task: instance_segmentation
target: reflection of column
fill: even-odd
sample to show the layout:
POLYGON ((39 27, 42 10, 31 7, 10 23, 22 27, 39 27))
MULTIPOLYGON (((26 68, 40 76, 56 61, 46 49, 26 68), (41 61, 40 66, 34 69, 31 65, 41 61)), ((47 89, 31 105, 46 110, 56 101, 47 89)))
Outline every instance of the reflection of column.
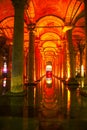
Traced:
POLYGON ((12 55, 12 69, 11 84, 11 92, 15 93, 22 92, 23 90, 23 50, 24 44, 23 46, 24 40, 24 7, 25 3, 24 0, 21 0, 21 3, 20 0, 14 1, 16 0, 12 0, 15 10, 15 14, 14 25, 14 35, 12 55))
POLYGON ((67 31, 68 45, 69 49, 69 53, 70 67, 70 77, 73 78, 75 77, 75 56, 74 49, 72 41, 72 30, 68 30, 70 31, 67 31))
POLYGON ((31 23, 32 24, 29 24, 28 28, 30 32, 29 33, 29 83, 33 83, 34 81, 34 32, 33 32, 35 28, 35 24, 31 23))

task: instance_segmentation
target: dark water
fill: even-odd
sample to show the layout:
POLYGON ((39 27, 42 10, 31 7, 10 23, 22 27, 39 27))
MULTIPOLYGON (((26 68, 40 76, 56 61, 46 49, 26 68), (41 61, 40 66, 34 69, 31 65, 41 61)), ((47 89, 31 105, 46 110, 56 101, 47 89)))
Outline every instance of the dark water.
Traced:
POLYGON ((6 96, 5 93, 6 92, 9 90, 5 88, 1 89, 0 98, 0 130, 54 130, 87 130, 87 97, 84 97, 80 95, 79 91, 79 87, 76 89, 68 89, 68 86, 66 86, 56 78, 53 78, 52 81, 47 82, 46 78, 43 78, 42 81, 39 82, 37 86, 33 86, 29 87, 26 88, 27 94, 24 96, 6 96))

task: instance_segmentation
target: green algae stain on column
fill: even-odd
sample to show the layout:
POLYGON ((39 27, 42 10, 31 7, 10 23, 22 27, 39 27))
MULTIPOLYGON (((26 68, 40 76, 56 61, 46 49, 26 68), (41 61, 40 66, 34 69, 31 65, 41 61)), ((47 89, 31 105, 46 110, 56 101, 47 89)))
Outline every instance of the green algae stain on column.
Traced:
POLYGON ((11 92, 16 93, 23 92, 23 78, 20 76, 15 76, 17 77, 12 77, 11 86, 11 92))

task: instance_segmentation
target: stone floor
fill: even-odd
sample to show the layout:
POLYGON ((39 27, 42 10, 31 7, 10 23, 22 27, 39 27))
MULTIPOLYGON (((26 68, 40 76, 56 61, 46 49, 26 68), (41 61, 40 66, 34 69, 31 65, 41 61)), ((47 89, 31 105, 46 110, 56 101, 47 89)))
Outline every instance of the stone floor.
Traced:
POLYGON ((5 95, 5 89, 7 92, 6 88, 3 88, 3 90, 0 94, 0 130, 54 130, 87 130, 87 97, 81 96, 79 92, 79 86, 78 88, 73 90, 74 89, 69 90, 68 87, 69 86, 66 86, 58 80, 54 78, 51 84, 47 84, 45 78, 43 78, 43 79, 37 86, 33 86, 26 88, 27 94, 24 96, 10 96, 5 95))

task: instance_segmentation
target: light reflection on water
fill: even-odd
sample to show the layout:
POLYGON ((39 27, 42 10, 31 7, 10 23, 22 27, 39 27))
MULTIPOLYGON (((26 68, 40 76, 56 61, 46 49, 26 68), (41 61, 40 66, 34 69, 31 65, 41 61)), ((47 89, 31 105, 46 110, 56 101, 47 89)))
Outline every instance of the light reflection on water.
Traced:
POLYGON ((78 117, 77 116, 77 113, 76 115, 72 115, 72 110, 75 114, 77 112, 77 109, 79 109, 78 105, 79 106, 81 102, 81 97, 79 93, 79 89, 70 90, 68 87, 69 86, 64 86, 64 85, 61 81, 57 80, 55 83, 55 79, 52 79, 52 83, 50 84, 46 84, 45 82, 44 86, 42 83, 42 90, 43 88, 42 95, 41 109, 42 113, 41 114, 47 118, 49 118, 50 116, 50 118, 54 117, 58 119, 59 117, 59 119, 72 118, 74 116, 78 117), (50 109, 50 113, 49 111, 50 109), (75 111, 76 109, 76 112, 75 111))
MULTIPOLYGON (((54 78, 47 80, 49 79, 43 78, 43 80, 35 87, 29 89, 27 93, 27 98, 24 99, 25 103, 23 103, 27 105, 24 106, 28 106, 27 107, 31 105, 32 108, 34 105, 34 109, 36 107, 41 110, 39 111, 42 112, 38 114, 42 114, 42 115, 47 117, 48 118, 52 116, 53 117, 57 117, 55 118, 61 117, 62 119, 69 118, 70 118, 71 114, 71 110, 72 104, 74 104, 75 108, 76 106, 81 104, 81 97, 79 93, 79 89, 75 90, 69 90, 67 86, 64 86, 63 82, 62 82, 59 80, 54 78), (75 106, 76 102, 78 104, 75 106), (27 104, 26 103, 27 101, 27 104)), ((3 79, 3 87, 6 87, 6 82, 7 82, 6 80, 8 79, 3 79)), ((2 94, 4 95, 4 90, 2 94)))
MULTIPOLYGON (((35 87, 35 86, 31 88, 27 88, 27 95, 24 97, 16 97, 18 98, 13 97, 9 97, 8 103, 6 98, 2 101, 0 101, 1 110, 1 116, 7 116, 4 114, 6 114, 11 118, 7 121, 11 122, 9 124, 9 129, 6 130, 9 130, 13 128, 13 125, 15 129, 15 124, 10 126, 10 125, 13 120, 14 123, 15 118, 12 117, 20 118, 21 119, 21 123, 23 128, 23 130, 33 129, 31 130, 51 130, 54 126, 55 130, 62 130, 63 127, 63 129, 64 130, 68 130, 66 129, 65 129, 65 125, 63 126, 63 125, 61 126, 62 123, 71 121, 72 119, 76 121, 75 122, 83 119, 87 120, 87 99, 81 96, 79 92, 79 88, 72 90, 74 89, 69 89, 67 85, 66 87, 60 80, 53 78, 51 84, 47 84, 46 79, 47 78, 43 78, 41 82, 35 87), (7 107, 5 108, 3 110, 3 107, 7 107), (2 103, 3 101, 3 104, 1 104, 2 103)), ((77 129, 78 126, 75 124, 74 126, 73 124, 73 129, 77 129), (75 127, 77 128, 74 128, 75 127)), ((20 122, 20 120, 16 119, 18 120, 15 121, 20 122)), ((7 124, 8 123, 6 123, 5 128, 7 124)), ((69 127, 69 124, 68 125, 69 127)), ((4 128, 4 125, 3 126, 4 128)), ((21 129, 21 126, 20 127, 21 129)), ((69 128, 70 130, 70 127, 69 128)))
POLYGON ((67 89, 67 115, 69 115, 70 110, 70 106, 71 105, 70 102, 71 104, 70 99, 71 94, 70 96, 70 91, 71 90, 67 89))

